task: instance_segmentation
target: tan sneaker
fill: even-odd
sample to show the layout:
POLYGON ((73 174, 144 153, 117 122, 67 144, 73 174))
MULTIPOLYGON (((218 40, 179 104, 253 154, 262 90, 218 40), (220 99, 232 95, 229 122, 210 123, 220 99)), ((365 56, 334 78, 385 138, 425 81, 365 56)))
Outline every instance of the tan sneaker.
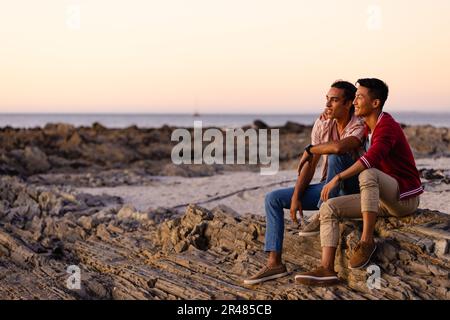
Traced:
POLYGON ((307 223, 301 225, 299 229, 299 236, 307 237, 310 236, 318 235, 320 232, 320 215, 321 214, 317 213, 312 216, 309 219, 307 223))
POLYGON ((283 277, 289 274, 287 270, 285 265, 281 265, 281 266, 273 268, 270 268, 266 266, 259 272, 255 275, 249 278, 244 280, 244 284, 255 284, 283 277))
POLYGON ((314 286, 314 285, 319 286, 327 286, 337 284, 339 281, 339 279, 336 272, 326 269, 321 266, 309 272, 304 272, 299 274, 295 276, 295 280, 296 284, 300 284, 314 286))
POLYGON ((359 269, 365 266, 370 260, 377 247, 375 243, 368 243, 360 241, 354 249, 349 261, 349 268, 352 269, 359 269))

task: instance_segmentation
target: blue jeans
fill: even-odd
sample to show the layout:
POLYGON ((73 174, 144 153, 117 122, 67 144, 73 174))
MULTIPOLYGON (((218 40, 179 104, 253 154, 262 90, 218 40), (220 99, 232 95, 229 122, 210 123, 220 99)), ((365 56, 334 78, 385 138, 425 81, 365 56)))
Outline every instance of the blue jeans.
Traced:
MULTIPOLYGON (((273 191, 267 194, 265 198, 266 225, 265 242, 265 251, 272 251, 281 252, 282 248, 284 232, 284 209, 290 209, 291 201, 295 187, 290 187, 273 191)), ((321 203, 320 196, 322 188, 328 182, 335 176, 349 167, 355 162, 350 154, 345 154, 341 155, 329 154, 328 159, 327 176, 325 180, 319 183, 309 185, 305 190, 301 197, 301 202, 303 210, 319 210, 321 203)), ((359 193, 359 184, 358 177, 355 176, 346 180, 341 183, 340 187, 334 189, 329 195, 330 199, 341 195, 345 195, 359 193)))

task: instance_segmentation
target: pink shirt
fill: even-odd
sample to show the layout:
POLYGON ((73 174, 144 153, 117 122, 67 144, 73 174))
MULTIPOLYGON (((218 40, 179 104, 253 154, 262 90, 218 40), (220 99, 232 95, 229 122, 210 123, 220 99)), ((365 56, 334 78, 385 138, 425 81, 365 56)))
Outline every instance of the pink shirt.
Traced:
MULTIPOLYGON (((357 138, 361 141, 361 147, 357 149, 352 152, 355 161, 364 153, 364 149, 362 148, 362 144, 364 140, 365 128, 364 121, 360 118, 354 115, 353 115, 346 127, 345 127, 341 137, 339 135, 337 124, 335 119, 320 120, 320 118, 315 121, 311 134, 311 143, 314 145, 320 144, 332 141, 337 141, 348 137, 353 136, 357 138)), ((327 170, 327 155, 323 155, 322 173, 322 177, 321 181, 326 180, 327 170)))

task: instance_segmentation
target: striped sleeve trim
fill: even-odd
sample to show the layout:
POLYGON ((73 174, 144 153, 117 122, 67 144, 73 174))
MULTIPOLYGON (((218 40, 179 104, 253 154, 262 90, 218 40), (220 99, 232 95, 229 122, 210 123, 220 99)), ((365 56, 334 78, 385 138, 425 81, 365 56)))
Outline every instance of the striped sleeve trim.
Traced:
POLYGON ((364 156, 363 156, 359 158, 363 161, 367 168, 372 168, 372 167, 368 161, 364 156))
POLYGON ((402 199, 409 196, 421 193, 423 191, 423 187, 421 185, 420 187, 413 190, 408 191, 401 194, 400 194, 399 198, 402 199))

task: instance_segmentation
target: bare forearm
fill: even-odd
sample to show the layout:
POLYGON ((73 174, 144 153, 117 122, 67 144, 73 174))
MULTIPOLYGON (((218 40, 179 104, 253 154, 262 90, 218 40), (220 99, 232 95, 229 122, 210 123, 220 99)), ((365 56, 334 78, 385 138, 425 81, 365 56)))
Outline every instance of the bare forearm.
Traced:
POLYGON ((357 148, 362 144, 359 139, 355 137, 351 136, 337 141, 332 141, 316 145, 310 148, 310 152, 314 154, 340 154, 348 152, 357 148))
POLYGON ((338 145, 336 142, 329 142, 317 145, 316 145, 310 148, 310 152, 314 154, 321 154, 319 155, 326 154, 337 154, 339 150, 338 145))
POLYGON ((356 161, 355 163, 344 171, 338 174, 341 180, 344 180, 352 177, 357 175, 361 172, 365 170, 366 168, 360 161, 356 161))
POLYGON ((311 163, 307 162, 303 167, 299 175, 298 175, 296 183, 294 192, 294 196, 298 196, 302 194, 310 183, 314 175, 315 170, 311 163))

